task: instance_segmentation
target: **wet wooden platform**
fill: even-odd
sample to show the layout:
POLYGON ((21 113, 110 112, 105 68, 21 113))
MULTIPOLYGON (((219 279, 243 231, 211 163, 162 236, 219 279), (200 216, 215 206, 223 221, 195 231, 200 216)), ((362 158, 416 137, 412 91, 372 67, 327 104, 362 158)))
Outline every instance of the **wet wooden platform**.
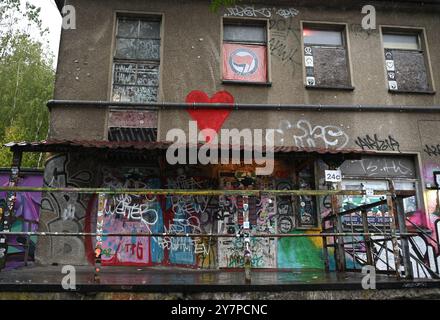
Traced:
MULTIPOLYGON (((100 275, 100 283, 94 282, 94 267, 76 266, 76 291, 81 292, 234 292, 251 292, 260 291, 268 292, 291 291, 351 290, 362 290, 362 274, 353 272, 343 273, 303 270, 281 271, 252 270, 252 284, 245 284, 244 271, 204 270, 190 270, 186 269, 157 267, 151 268, 121 267, 104 267, 100 275)), ((30 266, 12 270, 0 271, 0 292, 63 292, 62 279, 67 275, 62 273, 62 266, 30 266)), ((377 274, 376 289, 434 288, 440 288, 440 281, 427 279, 405 280, 398 280, 392 276, 377 274)))

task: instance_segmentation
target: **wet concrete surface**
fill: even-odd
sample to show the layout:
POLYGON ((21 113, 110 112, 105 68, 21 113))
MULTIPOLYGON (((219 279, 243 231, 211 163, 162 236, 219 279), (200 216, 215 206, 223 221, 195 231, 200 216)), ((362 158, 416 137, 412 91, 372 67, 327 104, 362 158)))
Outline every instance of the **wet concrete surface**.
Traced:
MULTIPOLYGON (((347 290, 362 290, 362 278, 365 276, 360 273, 342 273, 304 270, 279 271, 253 270, 251 284, 246 284, 243 270, 232 271, 218 270, 193 270, 177 268, 153 267, 146 268, 128 267, 102 267, 99 284, 94 281, 94 267, 76 266, 76 291, 81 292, 264 292, 294 291, 347 290)), ((63 266, 30 266, 12 270, 4 270, 0 272, 0 292, 60 292, 65 291, 62 287, 62 280, 68 273, 62 273, 63 266)), ((411 281, 403 280, 397 280, 394 276, 390 276, 377 274, 376 283, 377 289, 409 289, 440 288, 440 280, 420 279, 411 281)))

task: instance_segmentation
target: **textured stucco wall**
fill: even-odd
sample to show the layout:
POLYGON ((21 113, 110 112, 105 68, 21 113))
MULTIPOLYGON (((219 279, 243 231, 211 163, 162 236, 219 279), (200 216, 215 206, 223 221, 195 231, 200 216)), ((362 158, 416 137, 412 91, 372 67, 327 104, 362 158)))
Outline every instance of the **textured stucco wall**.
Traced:
POLYGON ((0 293, 0 300, 106 300, 208 300, 312 300, 385 300, 408 299, 440 299, 440 289, 406 289, 404 290, 380 290, 326 291, 304 291, 282 292, 220 292, 190 293, 129 293, 113 292, 89 293, 85 294, 77 293, 24 293, 22 292, 0 293))
MULTIPOLYGON (((210 96, 221 90, 229 90, 237 103, 364 105, 394 105, 425 106, 440 105, 439 94, 420 94, 388 93, 384 63, 384 56, 379 29, 366 32, 360 27, 362 3, 347 1, 331 1, 324 4, 317 1, 279 1, 277 6, 271 1, 252 2, 255 8, 270 8, 272 13, 269 23, 271 87, 223 84, 221 80, 221 20, 227 9, 222 9, 216 13, 209 11, 208 1, 81 0, 68 0, 77 10, 77 30, 63 30, 60 51, 60 61, 57 72, 55 99, 91 100, 106 101, 111 98, 112 48, 114 39, 115 13, 119 11, 156 14, 163 14, 162 32, 161 81, 158 102, 184 102, 187 94, 193 90, 203 90, 210 96), (323 21, 347 24, 349 50, 353 91, 305 89, 303 77, 303 58, 300 29, 301 21, 323 21), (274 13, 274 8, 295 8, 299 14, 286 19, 274 13)), ((421 185, 432 180, 432 171, 440 168, 440 113, 413 112, 317 111, 232 111, 222 128, 244 128, 277 129, 277 139, 285 138, 285 144, 307 147, 342 148, 363 149, 355 141, 377 135, 376 145, 370 144, 373 150, 379 149, 386 153, 409 153, 416 156, 421 185), (398 142, 398 148, 377 148, 391 138, 398 142), (425 152, 427 144, 435 152, 425 152)), ((408 4, 397 6, 372 2, 377 11, 377 24, 425 28, 434 84, 440 84, 440 44, 438 36, 440 30, 439 9, 408 4)), ((108 109, 104 107, 92 107, 54 106, 51 111, 50 137, 54 139, 69 139, 106 140, 108 109)), ((159 113, 159 139, 163 140, 170 129, 181 128, 187 132, 188 122, 191 118, 186 110, 164 110, 159 113)), ((54 217, 49 209, 46 220, 58 229, 76 230, 81 224, 68 227, 66 222, 59 222, 65 209, 58 208, 54 217)), ((431 214, 435 209, 435 198, 424 191, 424 208, 431 214)), ((59 245, 58 254, 67 254, 70 245, 59 245)), ((83 252, 71 250, 81 263, 83 252)), ((81 179, 78 185, 89 186, 90 181, 81 179)), ((91 164, 90 171, 95 172, 96 168, 91 164)))

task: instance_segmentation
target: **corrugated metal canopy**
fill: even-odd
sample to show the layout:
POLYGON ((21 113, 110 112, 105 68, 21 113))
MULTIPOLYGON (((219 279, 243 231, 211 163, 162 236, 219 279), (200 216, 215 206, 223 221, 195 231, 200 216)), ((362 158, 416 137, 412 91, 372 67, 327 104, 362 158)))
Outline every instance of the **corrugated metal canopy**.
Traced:
MULTIPOLYGON (((174 144, 171 142, 117 142, 102 140, 47 140, 36 142, 11 142, 4 145, 14 151, 31 152, 68 152, 94 150, 106 150, 143 151, 141 150, 151 151, 155 150, 160 151, 164 151, 174 144)), ((376 154, 376 152, 370 150, 366 151, 357 149, 337 149, 315 148, 304 148, 293 146, 277 146, 273 148, 275 153, 304 153, 327 154, 376 154)), ((241 145, 219 145, 218 149, 252 150, 253 146, 241 145)), ((194 145, 188 144, 175 145, 180 148, 192 148, 197 147, 194 145)), ((197 149, 204 145, 198 144, 197 149)), ((262 146, 263 150, 266 150, 266 146, 262 146)))

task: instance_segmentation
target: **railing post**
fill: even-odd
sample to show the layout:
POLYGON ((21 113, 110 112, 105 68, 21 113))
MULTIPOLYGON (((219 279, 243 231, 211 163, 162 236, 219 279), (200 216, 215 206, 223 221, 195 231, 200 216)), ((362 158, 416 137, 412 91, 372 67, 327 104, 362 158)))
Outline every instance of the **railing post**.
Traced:
MULTIPOLYGON (((413 279, 414 277, 412 265, 410 255, 409 242, 407 236, 401 236, 401 242, 403 261, 404 266, 405 270, 405 277, 409 279, 413 279)), ((396 200, 396 213, 398 220, 399 231, 402 235, 407 233, 406 221, 404 209, 403 200, 400 196, 396 200)))
MULTIPOLYGON (((1 216, 0 227, 0 231, 5 232, 10 232, 12 227, 16 198, 16 193, 13 191, 7 191, 6 207, 1 216)), ((11 187, 16 187, 18 182, 21 163, 22 157, 22 151, 14 151, 13 156, 11 169, 11 173, 8 186, 11 187)), ((7 259, 8 247, 8 240, 6 235, 0 235, 0 271, 5 268, 7 259)))
POLYGON ((249 210, 249 201, 248 196, 243 196, 243 223, 244 245, 244 258, 245 278, 245 282, 247 283, 251 283, 251 250, 250 233, 249 210))
MULTIPOLYGON (((391 225, 390 223, 391 231, 391 238, 393 250, 395 266, 395 270, 397 278, 401 278, 400 269, 401 264, 400 261, 400 251, 398 245, 397 237, 396 233, 397 229, 396 222, 396 218, 397 216, 395 210, 393 195, 387 195, 387 204, 389 213, 391 220, 391 225)), ((393 194, 394 192, 394 188, 391 181, 390 183, 390 190, 393 194)))
POLYGON ((325 270, 326 272, 330 272, 330 263, 328 251, 328 246, 327 237, 325 236, 322 237, 323 245, 323 254, 325 270))
MULTIPOLYGON (((373 249, 371 241, 371 237, 368 235, 364 235, 365 240, 366 252, 368 265, 375 266, 372 253, 373 249)), ((361 211, 363 228, 364 233, 369 233, 368 218, 367 212, 365 209, 361 211)))
MULTIPOLYGON (((345 267, 346 265, 345 261, 344 240, 343 236, 339 236, 335 237, 336 242, 335 244, 336 266, 338 271, 341 272, 345 271, 345 267)), ((338 204, 338 200, 336 195, 332 195, 331 198, 332 212, 335 216, 336 225, 336 229, 337 233, 344 233, 342 221, 342 217, 339 213, 338 204)))
POLYGON ((95 258, 95 268, 94 281, 98 284, 100 281, 101 263, 102 251, 102 243, 103 239, 102 239, 104 220, 105 209, 107 204, 107 195, 103 193, 99 193, 98 198, 98 209, 97 213, 96 232, 95 258))

